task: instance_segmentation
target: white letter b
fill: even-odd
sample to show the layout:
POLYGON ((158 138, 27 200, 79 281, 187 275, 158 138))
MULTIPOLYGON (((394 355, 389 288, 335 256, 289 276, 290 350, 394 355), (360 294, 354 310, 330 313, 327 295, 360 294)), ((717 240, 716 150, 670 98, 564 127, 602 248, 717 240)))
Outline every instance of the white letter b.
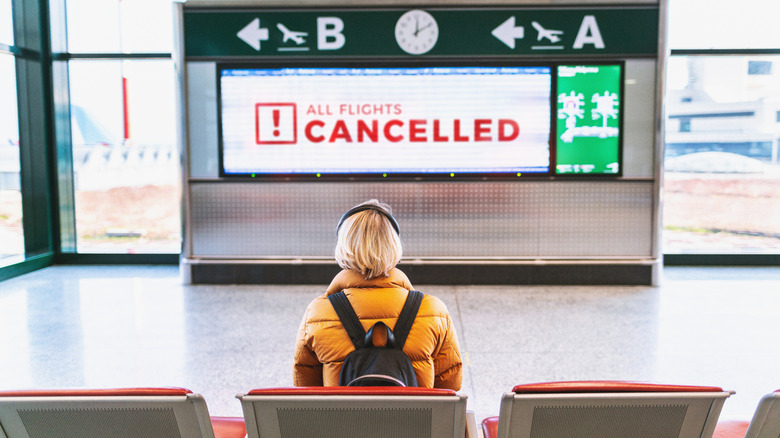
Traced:
POLYGON ((317 17, 317 26, 318 50, 337 50, 343 47, 345 43, 345 38, 342 32, 344 28, 344 21, 337 17, 317 17))

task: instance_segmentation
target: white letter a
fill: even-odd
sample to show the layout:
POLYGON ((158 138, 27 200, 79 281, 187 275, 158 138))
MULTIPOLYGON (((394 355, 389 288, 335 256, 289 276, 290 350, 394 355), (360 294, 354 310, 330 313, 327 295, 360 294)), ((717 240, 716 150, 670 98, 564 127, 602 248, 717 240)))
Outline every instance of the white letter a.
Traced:
POLYGON ((573 46, 574 49, 582 49, 585 44, 593 44, 596 49, 604 49, 605 46, 595 18, 593 15, 588 15, 583 18, 582 23, 573 46))

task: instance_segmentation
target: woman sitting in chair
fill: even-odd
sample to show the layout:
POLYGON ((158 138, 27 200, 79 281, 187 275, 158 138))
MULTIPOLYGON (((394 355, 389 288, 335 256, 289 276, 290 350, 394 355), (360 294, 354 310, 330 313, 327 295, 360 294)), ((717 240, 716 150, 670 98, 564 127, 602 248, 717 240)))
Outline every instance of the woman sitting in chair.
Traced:
MULTIPOLYGON (((326 292, 312 301, 307 307, 297 336, 293 374, 295 386, 338 386, 343 360, 356 349, 328 297, 341 291, 345 294, 365 331, 369 331, 377 322, 384 322, 391 331, 395 326, 412 286, 405 274, 395 267, 402 257, 400 230, 389 206, 373 199, 351 209, 344 214, 337 227, 338 240, 335 250, 335 258, 342 270, 332 281, 326 292)), ((418 387, 460 389, 462 378, 462 361, 457 338, 450 315, 443 302, 431 295, 424 295, 402 350, 412 362, 418 387)), ((373 334, 373 346, 382 346, 386 341, 387 333, 377 329, 373 334)))

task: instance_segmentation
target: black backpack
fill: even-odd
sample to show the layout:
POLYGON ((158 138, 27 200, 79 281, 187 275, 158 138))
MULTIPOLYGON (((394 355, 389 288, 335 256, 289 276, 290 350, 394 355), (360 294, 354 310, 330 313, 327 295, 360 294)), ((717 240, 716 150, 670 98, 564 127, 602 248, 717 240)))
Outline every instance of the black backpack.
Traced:
POLYGON ((377 322, 366 333, 343 290, 328 297, 356 349, 343 360, 338 386, 405 386, 416 387, 418 384, 412 363, 402 350, 418 311, 423 297, 422 292, 411 290, 409 294, 393 331, 382 321, 377 322), (387 343, 385 347, 375 347, 372 343, 373 331, 378 327, 387 330, 387 343))

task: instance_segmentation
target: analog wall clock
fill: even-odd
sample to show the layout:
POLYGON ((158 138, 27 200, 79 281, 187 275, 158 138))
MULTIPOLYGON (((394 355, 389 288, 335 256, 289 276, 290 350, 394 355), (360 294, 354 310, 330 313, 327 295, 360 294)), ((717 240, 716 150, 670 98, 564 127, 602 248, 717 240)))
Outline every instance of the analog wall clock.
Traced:
POLYGON ((418 55, 426 53, 434 47, 438 39, 439 33, 438 24, 431 14, 422 10, 410 10, 403 14, 396 23, 395 32, 396 41, 401 49, 410 54, 414 55, 418 55))

